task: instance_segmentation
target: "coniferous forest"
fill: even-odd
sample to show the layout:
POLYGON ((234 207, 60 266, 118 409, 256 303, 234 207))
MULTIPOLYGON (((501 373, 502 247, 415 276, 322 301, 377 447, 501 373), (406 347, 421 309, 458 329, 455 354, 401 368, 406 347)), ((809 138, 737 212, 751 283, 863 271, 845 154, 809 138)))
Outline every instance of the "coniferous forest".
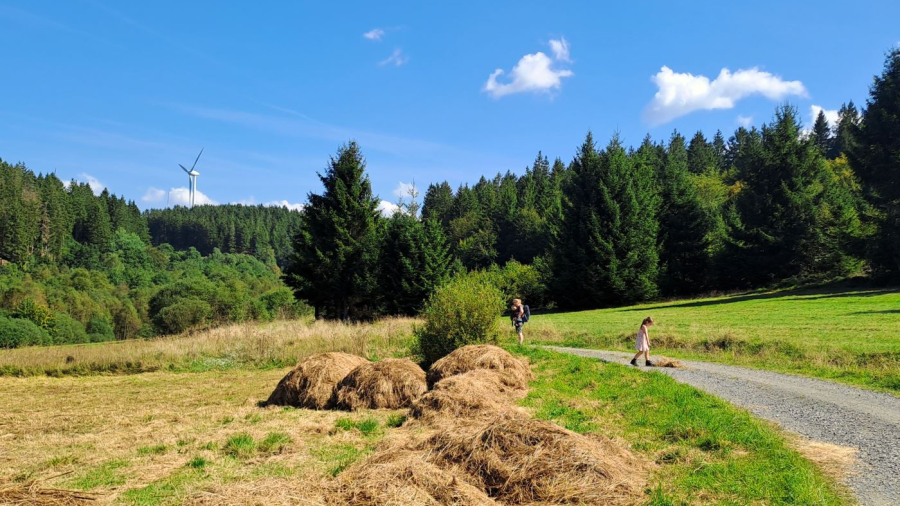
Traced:
POLYGON ((0 346, 148 337, 227 322, 290 317, 309 310, 326 319, 368 319, 381 315, 417 313, 436 286, 465 271, 479 271, 509 296, 520 296, 534 307, 591 308, 713 292, 821 282, 861 275, 886 284, 900 279, 900 49, 888 52, 882 73, 874 79, 864 108, 848 101, 832 126, 821 112, 812 126, 803 125, 794 106, 780 105, 766 124, 731 132, 673 132, 666 140, 647 137, 637 146, 626 145, 617 135, 602 141, 589 131, 570 160, 539 153, 522 175, 508 172, 454 188, 447 182, 430 183, 419 200, 412 194, 392 217, 381 217, 370 185, 361 148, 353 141, 340 148, 320 175, 323 189, 310 194, 304 211, 235 205, 139 211, 135 203, 75 182, 65 184, 52 174, 36 175, 23 165, 0 164, 0 346))

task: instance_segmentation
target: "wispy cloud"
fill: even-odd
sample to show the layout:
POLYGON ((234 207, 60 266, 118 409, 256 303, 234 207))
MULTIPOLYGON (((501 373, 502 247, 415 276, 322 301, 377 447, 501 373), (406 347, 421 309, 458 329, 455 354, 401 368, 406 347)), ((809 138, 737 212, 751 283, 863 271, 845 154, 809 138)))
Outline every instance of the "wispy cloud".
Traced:
POLYGON ((549 44, 554 55, 554 59, 559 60, 557 61, 571 62, 568 42, 566 40, 563 36, 558 40, 550 39, 549 44))
POLYGON ((0 17, 10 19, 15 22, 37 28, 51 29, 64 32, 97 42, 107 46, 122 48, 120 44, 101 38, 89 32, 83 31, 58 21, 35 14, 32 12, 10 6, 0 5, 0 17))
POLYGON ((140 200, 149 204, 160 203, 164 201, 167 191, 153 187, 149 187, 144 195, 140 200))
POLYGON ((385 34, 385 30, 380 28, 376 28, 362 34, 363 37, 370 40, 379 41, 385 34))
POLYGON ((399 182, 398 186, 392 191, 393 195, 394 195, 400 198, 406 198, 410 197, 412 191, 416 191, 415 183, 407 183, 399 182))
POLYGON ((813 126, 820 112, 823 112, 828 123, 831 128, 835 128, 838 124, 840 120, 839 110, 829 110, 817 105, 812 105, 810 109, 810 114, 811 120, 809 124, 813 126))
POLYGON ((408 56, 404 55, 401 48, 395 48, 392 54, 387 58, 383 60, 378 63, 379 66, 393 65, 398 67, 408 62, 408 56))
POLYGON ((736 122, 740 125, 744 127, 748 127, 752 124, 753 120, 753 116, 752 115, 750 116, 738 115, 736 119, 736 122))
POLYGON ((389 217, 401 210, 398 205, 385 200, 381 200, 378 205, 376 209, 385 217, 389 217))
POLYGON ((808 92, 800 81, 785 81, 780 77, 756 68, 742 69, 732 73, 725 67, 713 81, 706 76, 675 72, 667 66, 663 66, 660 71, 651 79, 659 88, 653 99, 647 107, 644 114, 646 121, 653 125, 659 125, 699 110, 730 109, 741 99, 757 94, 762 95, 772 100, 780 100, 791 95, 806 97, 808 92))
MULTIPOLYGON (((505 83, 499 82, 498 78, 505 73, 503 69, 496 69, 489 77, 483 89, 494 98, 498 98, 515 93, 530 92, 546 93, 561 88, 563 78, 570 77, 575 74, 570 70, 553 68, 554 61, 541 51, 524 55, 513 68, 510 74, 510 80, 505 83)), ((563 37, 559 40, 550 40, 551 48, 557 61, 569 61, 569 45, 563 37)))
POLYGON ((300 203, 291 203, 286 200, 276 200, 264 203, 263 205, 267 207, 284 207, 290 210, 298 211, 302 211, 306 204, 300 203))
MULTIPOLYGON (((89 174, 82 172, 75 179, 75 181, 88 184, 95 196, 99 196, 103 191, 107 187, 100 182, 97 178, 89 174)), ((71 181, 66 181, 64 184, 65 188, 69 188, 71 184, 71 181)))
MULTIPOLYGON (((184 187, 170 188, 168 200, 170 205, 175 205, 190 206, 190 192, 188 188, 184 187)), ((218 205, 218 202, 210 198, 206 195, 198 190, 197 189, 195 197, 194 205, 218 205)))

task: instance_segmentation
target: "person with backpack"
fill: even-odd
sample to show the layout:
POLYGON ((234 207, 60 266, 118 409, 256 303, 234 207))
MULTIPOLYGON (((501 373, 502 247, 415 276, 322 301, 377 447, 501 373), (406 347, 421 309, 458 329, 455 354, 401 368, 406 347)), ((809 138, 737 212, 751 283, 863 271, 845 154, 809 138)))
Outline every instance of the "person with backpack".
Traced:
POLYGON ((523 305, 522 300, 517 298, 512 300, 512 304, 510 307, 510 315, 512 323, 518 335, 518 343, 522 345, 524 340, 523 333, 523 325, 529 321, 530 317, 530 309, 528 305, 523 305))

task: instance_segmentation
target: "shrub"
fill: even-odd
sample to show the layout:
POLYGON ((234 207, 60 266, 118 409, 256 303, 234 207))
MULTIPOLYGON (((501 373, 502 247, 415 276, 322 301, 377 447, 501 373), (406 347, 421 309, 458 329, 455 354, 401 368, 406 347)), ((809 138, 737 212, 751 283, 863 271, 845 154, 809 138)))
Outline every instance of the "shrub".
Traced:
POLYGON ((207 323, 212 314, 212 310, 209 304, 198 298, 192 297, 181 300, 173 304, 162 309, 154 319, 154 323, 161 333, 170 333, 175 334, 180 333, 190 328, 207 323))
POLYGON ((291 289, 286 287, 279 287, 263 294, 259 297, 260 301, 264 304, 268 314, 275 318, 291 318, 294 314, 294 305, 295 301, 293 293, 291 289))
POLYGON ((28 320, 32 322, 45 331, 50 331, 53 327, 53 314, 51 310, 45 306, 36 303, 30 299, 26 299, 19 304, 13 313, 13 317, 28 320))
POLYGON ((428 300, 422 314, 425 320, 424 326, 416 329, 418 350, 426 363, 430 364, 461 346, 483 343, 495 343, 498 336, 499 317, 504 309, 503 296, 486 275, 481 273, 469 273, 454 278, 436 290, 428 300))
POLYGON ((34 323, 29 320, 18 318, 10 318, 0 317, 0 348, 14 348, 29 345, 33 345, 48 344, 51 340, 48 334, 34 323))
POLYGON ((86 331, 90 336, 98 335, 103 337, 99 339, 93 337, 91 338, 91 342, 105 341, 114 340, 114 330, 112 326, 104 317, 94 314, 90 319, 86 327, 86 331))
POLYGON ((515 298, 521 298, 524 304, 528 304, 531 308, 542 307, 546 306, 546 287, 543 282, 541 273, 535 266, 523 264, 512 259, 501 268, 495 265, 489 270, 489 275, 492 281, 502 294, 506 303, 515 298))
POLYGON ((81 323, 65 313, 58 312, 53 315, 53 326, 50 330, 50 334, 53 338, 54 343, 59 344, 85 343, 89 341, 87 332, 81 323))

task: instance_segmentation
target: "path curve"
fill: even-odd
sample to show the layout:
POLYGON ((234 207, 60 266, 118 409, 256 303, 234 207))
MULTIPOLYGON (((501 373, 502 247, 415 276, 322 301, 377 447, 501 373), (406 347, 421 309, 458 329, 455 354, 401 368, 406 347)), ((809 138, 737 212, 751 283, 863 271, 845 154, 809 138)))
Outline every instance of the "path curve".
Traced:
MULTIPOLYGON (((639 368, 659 372, 737 405, 764 419, 772 421, 784 428, 811 439, 858 449, 858 461, 847 482, 863 506, 900 505, 900 398, 885 394, 824 380, 754 369, 698 361, 681 361, 686 368, 639 368)), ((619 352, 547 346, 548 349, 627 365, 633 355, 619 352)))

